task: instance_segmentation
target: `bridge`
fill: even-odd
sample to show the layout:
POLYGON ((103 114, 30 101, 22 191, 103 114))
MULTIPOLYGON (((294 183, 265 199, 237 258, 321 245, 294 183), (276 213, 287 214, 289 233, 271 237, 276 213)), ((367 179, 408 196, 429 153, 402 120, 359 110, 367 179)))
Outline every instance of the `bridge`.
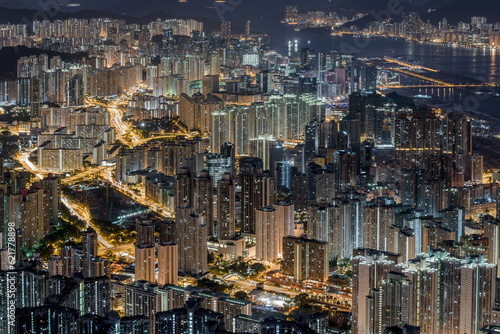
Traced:
POLYGON ((246 278, 240 274, 236 272, 232 272, 227 274, 226 274, 221 278, 224 280, 228 279, 230 277, 235 276, 239 278, 241 280, 245 280, 246 278))
POLYGON ((438 70, 426 67, 422 65, 414 63, 400 59, 389 57, 385 56, 383 59, 388 62, 397 64, 403 66, 415 69, 424 70, 432 72, 439 72, 438 70))
POLYGON ((463 87, 494 87, 495 85, 490 83, 474 84, 457 84, 448 82, 421 74, 399 68, 390 67, 383 69, 396 72, 410 76, 415 77, 422 80, 434 83, 435 84, 430 86, 426 85, 402 86, 394 86, 393 88, 412 88, 428 87, 437 88, 446 87, 451 88, 458 87, 456 88, 463 87))
POLYGON ((63 185, 75 183, 76 181, 89 177, 94 177, 100 174, 107 169, 113 168, 115 166, 98 166, 93 168, 92 168, 85 171, 81 173, 76 174, 67 178, 62 179, 61 182, 63 185))
POLYGON ((399 88, 454 88, 475 87, 483 87, 486 85, 481 85, 473 84, 475 85, 470 84, 468 85, 464 84, 460 84, 452 85, 454 84, 446 85, 442 85, 436 84, 434 85, 393 85, 379 86, 377 87, 382 89, 399 88))

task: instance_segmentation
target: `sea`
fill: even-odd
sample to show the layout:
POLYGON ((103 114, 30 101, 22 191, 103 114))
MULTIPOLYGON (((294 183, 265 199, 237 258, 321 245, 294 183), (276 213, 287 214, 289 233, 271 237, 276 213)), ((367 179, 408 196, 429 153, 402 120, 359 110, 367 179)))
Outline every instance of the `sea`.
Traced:
MULTIPOLYGON (((412 42, 401 39, 372 37, 373 38, 355 37, 351 35, 332 36, 323 32, 307 30, 296 31, 289 26, 283 24, 270 30, 270 47, 284 55, 288 55, 289 41, 294 45, 297 40, 297 49, 308 48, 317 51, 336 51, 354 54, 358 58, 372 58, 388 56, 400 57, 420 63, 430 68, 460 76, 500 85, 500 49, 476 47, 452 46, 440 44, 412 42)), ((430 104, 437 105, 442 104, 465 112, 478 119, 489 121, 500 127, 500 94, 493 89, 473 89, 451 88, 407 88, 392 90, 401 94, 429 98, 430 104)), ((401 82, 405 84, 419 84, 418 79, 402 78, 401 82)))

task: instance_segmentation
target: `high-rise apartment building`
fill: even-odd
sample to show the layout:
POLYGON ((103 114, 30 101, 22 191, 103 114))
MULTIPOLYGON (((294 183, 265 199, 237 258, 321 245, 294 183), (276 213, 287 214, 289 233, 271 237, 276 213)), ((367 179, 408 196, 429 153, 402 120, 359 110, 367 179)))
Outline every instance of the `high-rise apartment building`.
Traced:
POLYGON ((152 283, 156 283, 155 270, 155 246, 150 244, 139 244, 135 246, 135 281, 147 281, 152 283))
POLYGON ((208 170, 202 170, 199 176, 194 180, 195 186, 194 203, 195 211, 197 211, 204 216, 207 226, 209 236, 214 236, 214 219, 213 210, 214 204, 213 197, 213 178, 209 174, 208 170))
POLYGON ((178 278, 178 245, 171 241, 159 243, 158 246, 158 285, 164 285, 171 284, 176 285, 178 278))
POLYGON ((278 224, 282 224, 284 236, 294 235, 295 231, 294 210, 294 205, 286 202, 278 202, 272 206, 275 211, 276 220, 278 224))
POLYGON ((66 277, 71 277, 72 275, 75 271, 75 252, 73 247, 71 246, 65 246, 61 248, 61 255, 60 255, 62 263, 62 275, 66 277))
POLYGON ((216 333, 223 332, 225 328, 224 315, 216 311, 210 310, 203 307, 203 303, 201 299, 189 298, 182 307, 159 313, 156 316, 155 328, 157 333, 174 333, 178 332, 187 333, 207 333, 212 332, 216 333))
POLYGON ((283 259, 281 263, 282 274, 292 277, 297 281, 308 280, 314 280, 324 282, 328 281, 329 273, 329 256, 328 252, 329 248, 327 243, 303 237, 285 236, 283 239, 283 259))
POLYGON ((242 190, 241 195, 242 193, 242 217, 243 233, 254 234, 256 233, 255 220, 255 210, 274 204, 275 200, 275 184, 274 179, 268 174, 264 174, 262 171, 262 160, 257 158, 242 158, 240 161, 240 181, 242 190))
POLYGON ((333 164, 334 172, 336 180, 336 190, 339 194, 353 189, 357 186, 357 157, 355 153, 341 150, 337 150, 333 155, 333 164))
POLYGON ((83 255, 89 258, 93 258, 97 257, 98 253, 98 240, 97 233, 92 228, 88 228, 86 232, 84 234, 82 238, 83 244, 83 255))
POLYGON ((479 333, 480 329, 494 319, 496 315, 494 309, 495 295, 496 266, 485 262, 483 257, 475 255, 462 259, 452 257, 442 250, 433 250, 427 255, 421 255, 414 259, 398 265, 379 254, 355 257, 353 264, 353 333, 383 333, 386 327, 410 325, 420 327, 420 333, 479 333))
POLYGON ((62 275, 63 273, 63 268, 62 261, 60 256, 55 255, 48 259, 48 265, 49 275, 51 276, 62 275))
POLYGON ((217 306, 218 312, 223 314, 226 320, 225 323, 225 329, 230 332, 234 332, 235 329, 234 324, 234 318, 239 315, 243 315, 250 316, 252 313, 252 304, 250 301, 246 301, 232 298, 222 298, 218 300, 217 306))
POLYGON ((141 216, 140 218, 136 219, 135 224, 136 222, 136 245, 144 245, 142 244, 151 245, 155 245, 155 227, 151 220, 147 220, 147 216, 141 216))
POLYGON ((373 249, 384 251, 389 251, 388 247, 389 228, 395 224, 395 210, 394 206, 386 205, 380 201, 376 201, 373 203, 369 203, 364 209, 364 236, 363 240, 364 248, 373 249))
POLYGON ((395 146, 396 162, 401 164, 401 169, 425 169, 425 163, 431 155, 441 155, 441 145, 440 134, 441 122, 435 114, 422 112, 419 113, 415 112, 413 113, 399 114, 395 121, 395 146))
POLYGON ((231 21, 223 21, 221 24, 221 34, 225 36, 230 36, 231 34, 231 21))
POLYGON ((390 272, 394 271, 395 263, 386 259, 381 253, 374 253, 366 257, 355 257, 353 260, 353 278, 352 299, 353 303, 352 310, 353 315, 352 322, 352 331, 354 334, 369 333, 370 319, 369 311, 372 309, 368 306, 371 301, 366 297, 371 295, 372 289, 376 288, 380 281, 387 278, 390 272))
POLYGON ((283 245, 282 240, 284 236, 284 221, 278 221, 276 215, 276 210, 272 207, 268 206, 260 209, 255 209, 255 217, 256 253, 256 258, 263 261, 273 261, 281 257, 283 251, 282 249, 283 245))
POLYGON ((133 285, 124 285, 124 312, 126 317, 135 316, 147 316, 149 319, 149 334, 155 334, 155 329, 154 322, 156 313, 162 311, 162 301, 161 296, 158 292, 159 286, 143 281, 136 281, 133 285))
POLYGON ((194 178, 187 167, 181 168, 176 176, 175 187, 175 205, 180 206, 185 205, 194 207, 194 178))
POLYGON ((217 201, 217 236, 219 240, 229 240, 235 238, 236 210, 236 195, 235 182, 229 173, 225 173, 222 177, 218 184, 217 201))
POLYGON ((207 227, 205 224, 205 217, 197 212, 190 206, 181 206, 176 208, 175 217, 176 215, 175 229, 176 227, 175 241, 179 246, 179 271, 196 275, 205 273, 208 269, 207 264, 207 227))

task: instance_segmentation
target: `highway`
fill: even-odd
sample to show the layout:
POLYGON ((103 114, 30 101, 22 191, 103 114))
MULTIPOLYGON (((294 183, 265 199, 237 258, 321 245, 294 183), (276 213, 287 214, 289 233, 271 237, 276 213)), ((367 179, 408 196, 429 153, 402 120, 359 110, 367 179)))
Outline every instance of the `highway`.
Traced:
MULTIPOLYGON (((98 236, 98 240, 104 247, 109 248, 113 246, 100 234, 99 229, 94 226, 91 222, 90 216, 88 212, 77 206, 73 204, 65 197, 61 195, 61 202, 69 209, 70 213, 76 216, 81 220, 85 222, 88 227, 92 227, 96 232, 98 236)), ((39 179, 43 179, 43 176, 39 173, 43 173, 43 171, 38 170, 38 168, 28 160, 29 155, 33 150, 26 153, 17 155, 16 160, 23 165, 26 170, 34 173, 39 179)))
POLYGON ((121 141, 128 144, 128 146, 132 146, 137 145, 135 144, 141 140, 134 134, 132 130, 128 124, 122 121, 122 114, 118 108, 119 100, 111 102, 111 106, 108 106, 108 110, 112 117, 112 122, 117 130, 117 138, 121 141), (130 134, 132 138, 132 142, 126 138, 127 134, 130 134))
POLYGON ((409 68, 421 70, 425 70, 431 72, 439 72, 438 70, 426 67, 422 65, 413 63, 399 59, 394 58, 390 57, 384 57, 383 59, 388 62, 397 64, 401 66, 404 66, 409 68))
POLYGON ((87 226, 92 228, 96 231, 100 244, 106 248, 110 248, 113 247, 100 233, 99 229, 91 223, 91 220, 89 212, 80 206, 72 203, 65 197, 61 195, 61 202, 69 209, 70 213, 77 217, 81 220, 85 222, 87 226))
MULTIPOLYGON (((277 287, 278 286, 271 285, 267 283, 264 283, 264 290, 276 293, 281 293, 289 295, 293 297, 302 293, 301 291, 297 291, 289 289, 277 287)), ((256 282, 247 280, 231 279, 233 278, 229 279, 224 280, 231 283, 234 283, 250 291, 254 290, 255 289, 258 282, 256 282)))
POLYGON ((432 83, 432 84, 400 85, 390 86, 392 85, 379 86, 377 87, 382 89, 399 88, 452 88, 485 87, 494 87, 496 84, 476 82, 468 83, 463 83, 463 78, 454 79, 454 77, 435 69, 424 66, 420 64, 390 57, 385 57, 382 59, 374 59, 373 62, 377 63, 378 68, 398 73, 432 83))
POLYGON ((168 210, 167 208, 159 207, 159 205, 152 205, 151 201, 147 200, 144 195, 139 196, 128 187, 127 186, 114 181, 109 172, 107 178, 104 179, 110 183, 111 187, 125 196, 147 207, 164 219, 172 217, 173 213, 168 210))
POLYGON ((114 253, 118 253, 117 252, 121 253, 125 252, 129 254, 130 255, 134 254, 135 248, 135 247, 134 243, 128 243, 126 244, 122 244, 117 246, 113 246, 108 248, 102 249, 99 250, 99 255, 103 255, 107 252, 110 251, 114 253))
POLYGON ((129 147, 134 146, 136 142, 140 141, 140 138, 135 135, 130 127, 127 123, 122 121, 123 113, 118 109, 119 105, 123 103, 128 97, 141 87, 137 87, 119 97, 107 103, 103 103, 94 98, 88 97, 85 98, 85 102, 89 104, 99 105, 106 108, 110 114, 112 123, 117 130, 117 139, 128 145, 129 147), (126 138, 126 137, 128 133, 132 138, 132 142, 126 138))
MULTIPOLYGON (((378 86, 376 87, 381 89, 402 88, 456 88, 475 87, 484 87, 484 85, 463 85, 459 84, 451 85, 453 84, 445 85, 436 84, 434 85, 392 85, 382 86, 378 86)), ((429 79, 424 79, 427 80, 429 79)))
POLYGON ((100 256, 105 256, 107 252, 112 252, 113 254, 119 256, 117 257, 123 256, 133 261, 135 260, 135 245, 132 243, 126 243, 128 244, 123 244, 121 245, 108 248, 100 248, 98 252, 99 257, 100 256))
MULTIPOLYGON (((126 122, 122 121, 123 114, 118 107, 129 97, 131 93, 128 93, 107 103, 103 103, 94 98, 86 97, 86 103, 97 105, 107 108, 111 116, 112 123, 117 130, 117 139, 124 143, 130 147, 137 146, 150 141, 160 139, 172 139, 178 136, 183 136, 187 138, 191 138, 195 135, 187 132, 174 132, 159 136, 140 139, 134 132, 130 125, 126 122), (132 140, 126 139, 129 134, 132 140)), ((204 134, 204 138, 208 136, 204 134)))
POLYGON ((94 174, 99 174, 110 168, 114 167, 112 166, 99 166, 87 170, 81 173, 76 174, 70 177, 62 179, 61 183, 64 184, 74 183, 79 180, 83 179, 94 174))
POLYGON ((47 170, 42 170, 36 167, 29 159, 30 154, 38 149, 36 148, 28 151, 27 152, 19 153, 15 158, 23 167, 25 170, 33 172, 40 179, 42 179, 48 174, 52 172, 47 170))

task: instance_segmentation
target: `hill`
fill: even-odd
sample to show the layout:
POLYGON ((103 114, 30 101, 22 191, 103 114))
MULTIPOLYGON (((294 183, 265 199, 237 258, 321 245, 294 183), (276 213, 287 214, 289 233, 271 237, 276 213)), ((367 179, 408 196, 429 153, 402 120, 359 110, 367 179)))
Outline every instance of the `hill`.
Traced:
POLYGON ((486 16, 489 23, 500 22, 500 4, 498 0, 475 0, 473 5, 470 0, 456 0, 434 11, 422 15, 422 20, 426 21, 430 20, 431 23, 436 24, 445 17, 449 23, 454 24, 461 22, 470 22, 472 16, 486 16))
POLYGON ((60 56, 62 60, 78 60, 86 56, 86 53, 72 54, 61 53, 53 51, 45 50, 34 48, 30 48, 22 46, 17 48, 9 47, 5 47, 0 50, 0 59, 3 61, 0 61, 0 77, 14 78, 17 67, 17 59, 24 56, 37 55, 37 56, 43 53, 47 54, 49 57, 60 56))
POLYGON ((76 12, 65 12, 59 11, 54 14, 49 12, 43 12, 33 9, 20 9, 0 7, 0 23, 22 23, 31 22, 35 19, 43 19, 45 15, 51 20, 63 20, 71 18, 84 19, 106 17, 114 19, 122 19, 129 23, 145 24, 157 19, 183 19, 190 18, 198 20, 204 23, 205 31, 211 32, 220 29, 220 22, 206 17, 190 17, 174 14, 170 12, 158 11, 150 12, 143 15, 124 15, 106 11, 86 9, 80 10, 76 12))

